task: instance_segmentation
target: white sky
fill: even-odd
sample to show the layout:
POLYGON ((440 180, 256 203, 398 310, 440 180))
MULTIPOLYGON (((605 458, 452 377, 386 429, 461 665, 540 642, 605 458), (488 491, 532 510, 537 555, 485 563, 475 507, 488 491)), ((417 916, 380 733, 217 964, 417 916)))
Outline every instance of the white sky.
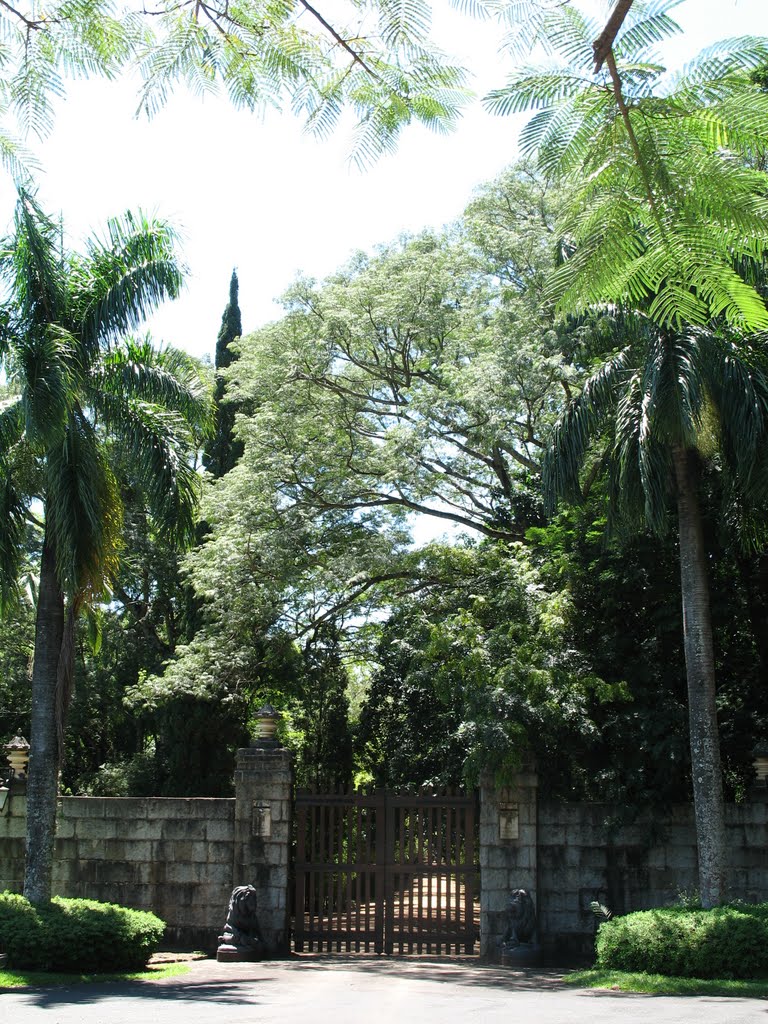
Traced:
MULTIPOLYGON (((185 261, 190 270, 186 292, 177 302, 167 305, 151 322, 154 336, 200 355, 213 352, 233 266, 237 266, 245 333, 280 314, 273 302, 299 270, 320 277, 334 271, 355 249, 368 249, 401 233, 446 223, 461 213, 474 187, 491 178, 515 159, 520 119, 489 117, 477 102, 468 109, 457 132, 446 138, 416 127, 407 130, 397 152, 363 174, 347 165, 347 141, 342 134, 322 143, 302 135, 300 123, 288 114, 270 113, 265 119, 232 108, 225 99, 200 101, 180 92, 152 122, 134 119, 135 93, 131 86, 94 80, 72 84, 58 114, 55 132, 39 150, 45 172, 40 177, 40 199, 49 214, 63 213, 66 226, 75 238, 100 227, 109 215, 138 206, 173 220, 183 232, 185 261)), ((666 51, 671 63, 679 64, 717 38, 746 34, 768 35, 768 0, 684 0, 676 15, 686 34, 666 51)), ((447 11, 447 0, 434 0, 440 12, 440 44, 476 75, 472 86, 479 95, 503 82, 509 59, 495 56, 499 28, 447 11)), ((0 231, 10 222, 14 195, 7 181, 0 183, 0 231)))

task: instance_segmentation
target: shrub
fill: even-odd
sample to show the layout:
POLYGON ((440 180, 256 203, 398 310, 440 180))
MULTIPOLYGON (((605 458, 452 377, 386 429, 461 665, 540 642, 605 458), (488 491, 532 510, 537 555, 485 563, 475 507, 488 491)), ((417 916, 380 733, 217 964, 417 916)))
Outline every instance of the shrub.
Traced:
POLYGON ((596 942, 597 966, 601 968, 664 974, 670 976, 702 978, 752 978, 768 976, 768 904, 724 906, 707 910, 676 907, 637 912, 603 923, 599 929, 596 942))
POLYGON ((166 926, 155 914, 91 900, 54 897, 49 905, 32 905, 21 895, 7 892, 0 894, 0 949, 8 954, 8 967, 45 970, 106 971, 137 970, 143 968, 159 944, 166 926))

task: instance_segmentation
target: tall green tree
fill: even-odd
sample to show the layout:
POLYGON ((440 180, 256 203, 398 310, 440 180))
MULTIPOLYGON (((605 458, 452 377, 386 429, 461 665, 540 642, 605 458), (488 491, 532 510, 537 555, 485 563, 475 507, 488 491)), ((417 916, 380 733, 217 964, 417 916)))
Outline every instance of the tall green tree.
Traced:
POLYGON ((219 478, 233 468, 242 453, 243 447, 240 441, 235 440, 233 432, 234 428, 235 409, 231 403, 225 402, 226 388, 225 379, 221 371, 228 368, 238 355, 230 348, 231 344, 242 335, 242 322, 238 299, 239 284, 236 270, 233 270, 230 282, 229 299, 224 311, 217 339, 215 358, 216 374, 214 396, 216 415, 215 433, 206 448, 204 464, 215 478, 219 478))
POLYGON ((121 495, 111 456, 115 449, 128 455, 159 529, 179 544, 192 537, 199 482, 191 460, 195 429, 207 425, 209 397, 194 363, 179 351, 154 349, 147 340, 123 340, 163 299, 176 296, 182 280, 173 231, 166 223, 131 214, 110 221, 104 238, 91 238, 84 254, 63 252, 61 227, 43 212, 32 194, 20 190, 13 233, 0 245, 0 270, 8 289, 0 354, 12 394, 0 411, 0 502, 4 527, 0 541, 0 578, 3 609, 15 600, 26 524, 42 508, 43 545, 39 571, 34 648, 25 894, 35 902, 49 899, 57 790, 67 708, 72 690, 75 629, 79 613, 107 595, 118 566, 122 516, 121 495))
POLYGON ((615 508, 624 519, 644 519, 655 531, 664 531, 672 502, 677 518, 693 791, 696 814, 701 896, 705 907, 723 903, 727 892, 725 828, 708 571, 709 553, 705 545, 701 506, 702 466, 715 444, 727 481, 743 507, 730 509, 737 519, 753 501, 763 502, 768 491, 768 364, 762 344, 708 332, 664 332, 644 323, 643 329, 597 371, 558 423, 543 481, 553 503, 557 497, 579 498, 581 469, 590 459, 602 459, 610 475, 615 508))
POLYGON ((410 550, 409 525, 422 517, 503 540, 519 540, 543 515, 535 484, 546 437, 570 388, 577 388, 583 369, 571 367, 564 353, 582 360, 597 332, 591 322, 558 321, 542 306, 541 289, 552 260, 555 196, 529 168, 517 167, 477 195, 461 224, 442 233, 401 239, 370 255, 361 254, 325 282, 298 281, 286 297, 286 316, 241 341, 239 358, 224 372, 231 397, 248 409, 237 424, 245 449, 236 467, 205 492, 202 512, 211 532, 187 560, 188 575, 203 605, 201 631, 166 666, 162 677, 152 676, 136 689, 137 702, 149 707, 182 693, 213 700, 218 693, 236 701, 276 669, 266 653, 287 636, 304 647, 320 627, 335 628, 342 658, 369 657, 380 609, 401 594, 437 585, 433 564, 410 550))
POLYGON ((692 770, 702 899, 707 907, 725 899, 725 829, 709 593, 700 504, 701 465, 716 440, 723 466, 743 503, 761 502, 768 486, 766 448, 768 377, 762 345, 747 333, 768 327, 768 310, 754 280, 768 244, 768 210, 765 204, 766 175, 751 165, 768 132, 768 98, 753 82, 753 73, 768 57, 768 40, 750 38, 714 47, 677 76, 667 76, 648 48, 678 28, 669 13, 675 2, 649 3, 636 0, 607 58, 603 77, 590 77, 598 25, 573 6, 549 11, 541 26, 558 60, 542 69, 521 67, 489 101, 498 112, 537 108, 523 135, 524 148, 538 154, 541 167, 569 183, 572 196, 559 226, 570 255, 552 275, 549 289, 562 309, 575 311, 599 304, 618 304, 638 312, 623 319, 624 342, 587 383, 581 396, 570 405, 556 431, 544 481, 551 498, 578 495, 579 473, 602 430, 609 440, 601 449, 611 473, 616 506, 629 515, 640 511, 654 529, 663 529, 670 498, 674 501, 678 526, 692 770))

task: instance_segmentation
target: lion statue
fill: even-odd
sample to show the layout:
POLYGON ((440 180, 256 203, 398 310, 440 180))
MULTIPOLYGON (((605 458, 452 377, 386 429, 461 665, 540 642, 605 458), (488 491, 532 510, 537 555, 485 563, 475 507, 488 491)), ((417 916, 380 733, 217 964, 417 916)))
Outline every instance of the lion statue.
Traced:
POLYGON ((231 894, 223 933, 219 938, 220 947, 223 946, 240 950, 256 951, 263 942, 257 919, 257 890, 251 885, 237 886, 231 894))
POLYGON ((515 889, 510 894, 507 905, 508 913, 508 928, 501 942, 504 949, 512 949, 520 945, 532 943, 536 927, 536 915, 533 901, 529 893, 523 889, 515 889))

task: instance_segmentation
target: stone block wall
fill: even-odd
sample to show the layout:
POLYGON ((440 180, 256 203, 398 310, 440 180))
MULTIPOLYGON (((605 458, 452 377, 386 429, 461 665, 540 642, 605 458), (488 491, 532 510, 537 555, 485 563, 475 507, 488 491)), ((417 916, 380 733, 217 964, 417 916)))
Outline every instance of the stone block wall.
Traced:
MULTIPOLYGON (((692 894, 699 888, 695 825, 692 805, 674 807, 663 817, 646 814, 627 825, 617 826, 619 808, 604 805, 540 803, 539 808, 538 866, 540 931, 550 949, 564 953, 592 953, 596 921, 588 906, 593 899, 606 905, 616 914, 669 905, 685 893, 692 894)), ((726 806, 730 898, 754 902, 768 901, 768 789, 755 790, 747 803, 726 806)))
MULTIPOLYGON (((531 893, 537 910, 539 943, 555 959, 592 955, 597 921, 589 905, 596 900, 618 914, 672 904, 683 893, 694 893, 698 887, 696 836, 692 805, 676 807, 663 816, 646 814, 624 825, 621 807, 595 804, 570 804, 536 799, 535 773, 521 774, 515 786, 496 789, 485 784, 481 789, 481 954, 490 959, 498 959, 507 922, 506 905, 510 890, 523 887, 531 893)), ((747 803, 726 806, 730 898, 754 902, 768 901, 768 789, 756 787, 747 803)))
MULTIPOLYGON (((60 800, 54 860, 53 889, 56 894, 71 897, 85 897, 153 911, 167 922, 166 943, 204 949, 215 948, 217 930, 223 926, 232 885, 235 799, 65 797, 60 800)), ((15 791, 0 818, 0 890, 22 890, 26 819, 24 794, 15 791)))
POLYGON ((540 829, 538 847, 538 860, 540 883, 538 914, 540 933, 547 946, 563 954, 589 954, 592 950, 597 921, 590 909, 590 902, 597 901, 608 906, 614 914, 671 904, 681 892, 693 892, 697 886, 697 862, 695 830, 691 806, 673 809, 665 822, 644 816, 629 825, 617 826, 618 807, 592 804, 560 804, 544 802, 539 807, 540 829))
MULTIPOLYGON (((257 889, 260 924, 267 956, 285 955, 291 946, 288 895, 292 825, 292 775, 290 754, 272 741, 238 751, 235 799, 64 797, 60 802, 54 865, 54 891, 65 896, 93 898, 156 912, 168 923, 167 942, 212 951, 223 924, 232 887, 251 883, 257 889)), ((694 892, 698 883, 694 819, 691 806, 673 808, 666 816, 645 815, 622 825, 621 808, 594 804, 567 804, 538 799, 536 773, 530 771, 519 774, 511 785, 497 788, 487 779, 480 790, 481 955, 497 960, 507 924, 507 902, 512 889, 524 888, 532 895, 538 916, 538 942, 557 959, 592 953, 596 921, 588 905, 595 899, 618 913, 671 904, 681 892, 694 892)), ((768 901, 768 788, 755 789, 748 802, 727 807, 730 896, 750 902, 768 901)), ((16 784, 0 816, 0 891, 22 889, 26 819, 24 791, 16 784)))
POLYGON ((481 891, 480 955, 494 960, 507 927, 507 901, 512 888, 525 888, 535 899, 538 886, 536 855, 538 826, 537 807, 537 777, 533 772, 517 775, 514 785, 497 787, 489 780, 484 780, 480 793, 479 855, 481 891))
MULTIPOLYGON (((235 799, 68 797, 60 799, 54 857, 53 892, 68 897, 85 897, 155 912, 167 923, 165 942, 213 951, 225 922, 230 895, 235 886, 251 884, 257 889, 258 918, 267 957, 289 952, 290 934, 288 890, 292 833, 292 755, 271 740, 238 751, 235 799)), ((0 890, 22 891, 26 824, 26 804, 22 784, 16 783, 0 819, 0 890)))
POLYGON ((238 750, 235 775, 236 798, 234 848, 234 876, 236 885, 252 884, 258 891, 259 923, 268 956, 284 956, 290 951, 290 913, 288 903, 288 891, 292 834, 293 784, 291 753, 270 740, 256 746, 238 750))

